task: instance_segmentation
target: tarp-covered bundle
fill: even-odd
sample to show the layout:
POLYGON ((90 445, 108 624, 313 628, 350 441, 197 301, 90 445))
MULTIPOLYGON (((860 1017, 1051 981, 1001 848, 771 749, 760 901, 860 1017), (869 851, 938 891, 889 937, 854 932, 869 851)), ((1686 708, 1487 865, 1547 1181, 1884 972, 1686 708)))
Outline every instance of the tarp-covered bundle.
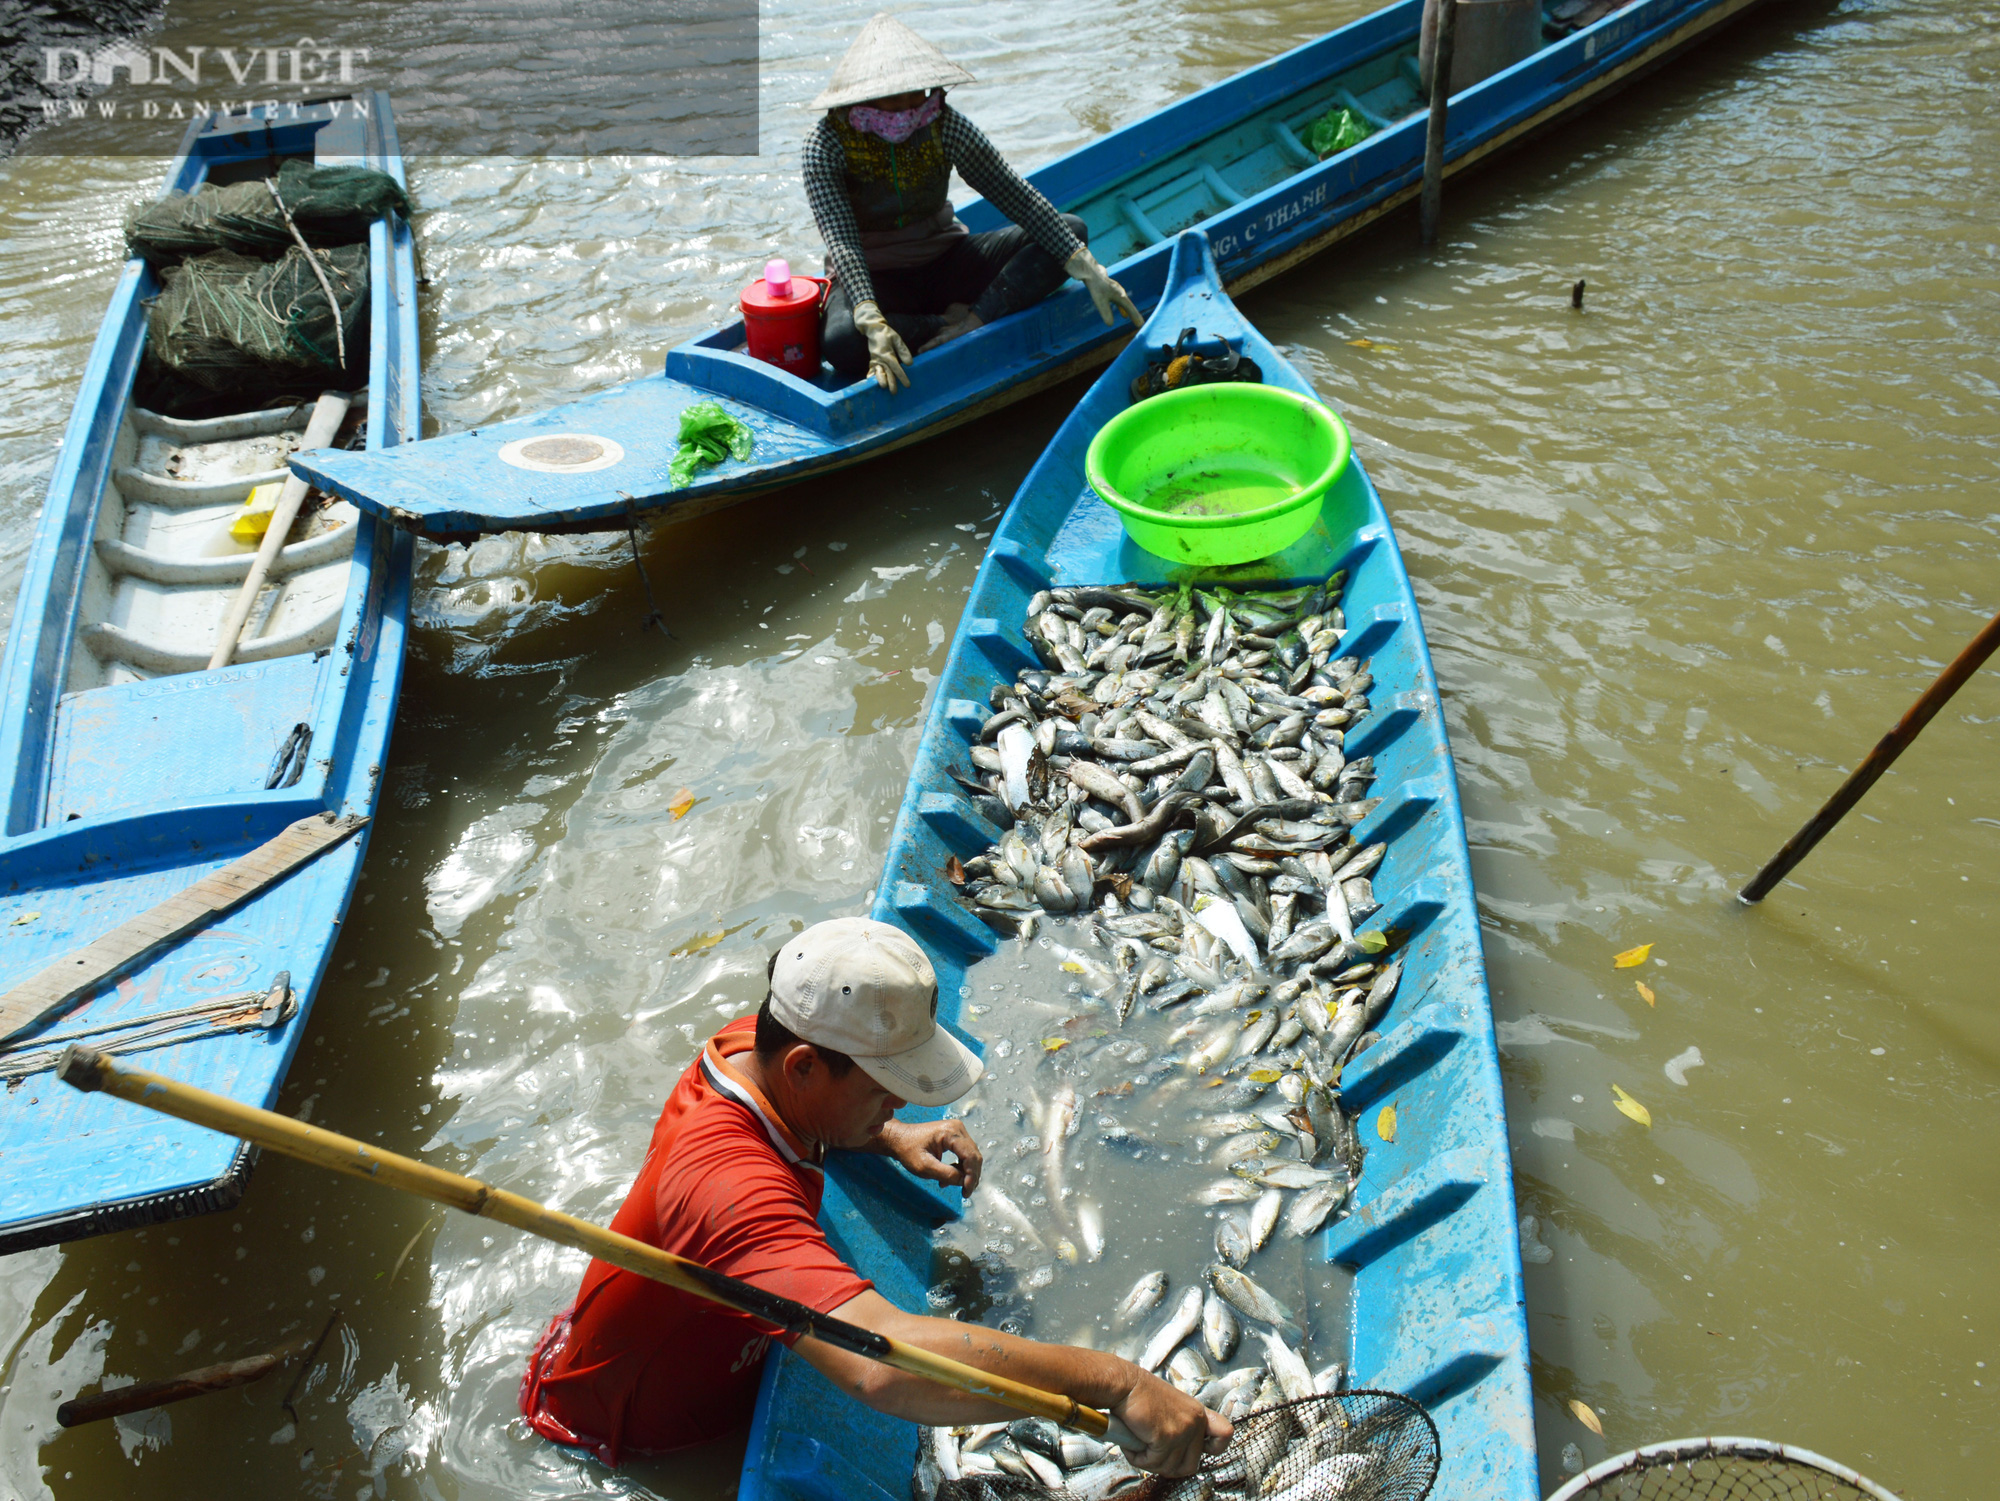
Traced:
MULTIPOLYGON (((133 208, 123 226, 128 250, 162 269, 186 257, 222 249, 271 260, 295 244, 268 181, 262 178, 219 186, 204 184, 191 194, 175 192, 133 208)), ((408 216, 410 205, 402 187, 386 173, 358 166, 315 167, 302 159, 287 159, 276 175, 277 192, 307 243, 320 246, 347 245, 365 241, 372 221, 392 211, 408 216)))
POLYGON ((395 178, 374 169, 347 165, 316 167, 305 159, 286 159, 269 175, 172 194, 135 207, 124 222, 127 247, 155 267, 161 290, 148 304, 148 350, 139 399, 151 408, 179 416, 205 415, 219 397, 226 408, 361 383, 368 357, 368 236, 372 221, 389 213, 409 214, 409 199, 395 178))
POLYGON ((273 263, 225 250, 195 257, 163 271, 161 292, 147 308, 150 351, 165 368, 212 392, 240 391, 248 382, 318 386, 365 367, 365 321, 368 299, 368 248, 364 243, 312 251, 333 291, 333 302, 297 246, 273 263), (334 304, 340 313, 340 334, 335 336, 334 304))

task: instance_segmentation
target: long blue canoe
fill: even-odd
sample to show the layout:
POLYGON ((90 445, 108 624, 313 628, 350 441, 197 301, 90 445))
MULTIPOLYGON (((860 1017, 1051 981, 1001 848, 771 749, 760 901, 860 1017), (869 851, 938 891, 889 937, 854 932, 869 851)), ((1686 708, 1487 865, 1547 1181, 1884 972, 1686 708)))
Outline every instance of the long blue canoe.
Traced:
MULTIPOLYGON (((402 673, 413 539, 343 503, 318 510, 279 554, 229 667, 206 669, 221 617, 249 573, 250 550, 226 536, 252 486, 282 479, 311 404, 187 421, 147 411, 133 401, 157 276, 138 258, 126 263, 87 366, 30 554, 0 677, 0 1013, 23 985, 111 934, 313 815, 372 815, 402 673)), ((241 1197, 253 1150, 227 1138, 61 1086, 43 1064, 67 1035, 104 1047, 144 1047, 142 1065, 257 1105, 273 1103, 299 1041, 364 856, 366 827, 219 916, 158 944, 67 1008, 0 1043, 0 1253, 231 1206, 241 1197), (232 1031, 245 1006, 268 996, 251 1026, 232 1031)), ((387 96, 376 94, 195 122, 167 176, 165 191, 267 175, 282 157, 367 165, 403 177, 387 96)), ((419 435, 419 392, 412 231, 400 218, 372 225, 366 445, 381 452, 419 435)))
MULTIPOLYGON (((919 440, 987 413, 1110 359, 1130 329, 1106 329, 1073 282, 1047 300, 916 360, 911 390, 890 396, 866 381, 846 385, 826 367, 814 382, 747 357, 742 322, 732 322, 669 351, 662 377, 643 378, 541 413, 376 454, 323 454, 294 467, 329 490, 434 538, 503 530, 570 531, 621 527, 634 511, 689 518, 919 440), (726 461, 677 491, 667 485, 682 410, 713 399, 753 429, 756 446, 747 461, 726 461)), ((1193 226, 1207 231, 1228 288, 1239 291, 1296 264, 1413 199, 1419 192, 1427 115, 1416 82, 1420 0, 1405 0, 1204 90, 1041 167, 1029 177, 1056 205, 1085 219, 1092 248, 1145 310, 1160 297, 1173 235, 1193 226), (1304 142, 1315 119, 1344 104, 1379 126, 1367 140, 1321 162, 1304 142)), ((1459 173, 1627 83, 1748 8, 1757 0, 1641 0, 1460 93, 1450 104, 1446 170, 1459 173)), ((971 202, 960 216, 974 232, 1004 223, 991 204, 971 202)))
MULTIPOLYGON (((1419 614, 1388 518, 1357 458, 1326 501, 1312 530, 1284 554, 1242 567, 1189 574, 1135 548, 1083 478, 1084 451, 1098 428, 1124 407, 1147 353, 1190 327, 1232 341, 1262 366, 1266 382, 1309 395, 1312 391, 1230 303, 1206 237, 1194 231, 1176 242, 1163 299, 1141 338, 1098 379, 1033 468, 995 533, 931 700, 875 902, 874 917, 903 926, 925 947, 940 976, 940 1017, 976 1048, 958 1013, 968 968, 997 950, 993 933, 956 900, 944 864, 982 852, 999 836, 953 783, 986 719, 989 690, 1038 662, 1021 629, 1026 600, 1048 586, 1170 582, 1192 577, 1254 588, 1315 580, 1344 568, 1346 632, 1336 654, 1366 657, 1375 680, 1372 711, 1348 739, 1350 756, 1373 755, 1381 804, 1354 833, 1358 845, 1386 839, 1389 852, 1374 877, 1382 927, 1407 933, 1404 976, 1377 1044, 1348 1062, 1340 1083, 1347 1110, 1366 1117, 1367 1162, 1350 1214, 1320 1234, 1325 1260, 1352 1269, 1348 1366, 1358 1384, 1407 1392, 1428 1404, 1444 1443, 1439 1501, 1532 1501, 1538 1492, 1520 1253, 1498 1057, 1455 774, 1419 614), (1401 1124, 1392 1141, 1380 1140, 1372 1121, 1392 1101, 1401 1124)), ((779 1353, 766 1368, 740 1491, 743 1501, 899 1501, 908 1494, 917 1430, 847 1399, 799 1358, 779 1353)), ((879 1158, 838 1153, 830 1167, 822 1217, 837 1248, 899 1306, 922 1311, 932 1271, 931 1231, 961 1209, 957 1193, 935 1192, 879 1158)), ((1328 1267, 1329 1298, 1346 1279, 1328 1267)))

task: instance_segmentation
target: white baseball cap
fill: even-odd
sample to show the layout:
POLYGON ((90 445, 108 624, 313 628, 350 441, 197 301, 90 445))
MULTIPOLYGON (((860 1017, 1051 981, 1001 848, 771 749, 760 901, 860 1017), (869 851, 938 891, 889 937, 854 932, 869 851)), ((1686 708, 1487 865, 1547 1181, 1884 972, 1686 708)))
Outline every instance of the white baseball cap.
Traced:
POLYGON ((938 983, 928 958, 909 936, 896 927, 867 918, 849 917, 820 922, 788 942, 779 952, 771 978, 770 1006, 775 1019, 804 1041, 844 1053, 892 1094, 919 1105, 939 1106, 961 1097, 981 1077, 984 1067, 977 1055, 936 1022, 938 983))

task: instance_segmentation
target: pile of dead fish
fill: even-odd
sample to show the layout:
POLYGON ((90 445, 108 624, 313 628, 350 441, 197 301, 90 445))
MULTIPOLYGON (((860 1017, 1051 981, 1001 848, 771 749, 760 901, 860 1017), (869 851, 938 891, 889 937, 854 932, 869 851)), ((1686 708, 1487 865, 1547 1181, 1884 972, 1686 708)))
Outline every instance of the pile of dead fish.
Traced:
MULTIPOLYGON (((1071 588, 1042 591, 1029 602, 1025 634, 1044 664, 997 688, 968 770, 953 773, 981 813, 1006 832, 992 848, 947 870, 967 908, 1001 933, 1031 937, 1046 918, 1069 969, 1122 1028, 1137 1008, 1182 1016, 1152 1068, 1201 1076, 1213 1102, 1191 1128, 1230 1175, 1198 1188, 1197 1202, 1227 1206, 1204 1283, 1174 1291, 1160 1271, 1140 1279, 1117 1311, 1131 1357, 1232 1418, 1290 1397, 1339 1389, 1338 1365, 1313 1373, 1298 1352, 1300 1320, 1244 1269, 1278 1231, 1307 1237, 1342 1209, 1362 1168, 1362 1148, 1338 1095, 1339 1072, 1388 1009, 1401 972, 1389 935, 1364 927, 1380 907, 1370 882, 1386 846, 1357 844, 1351 832, 1376 809, 1373 757, 1346 758, 1346 737, 1369 711, 1367 663, 1333 655, 1343 631, 1338 576, 1291 591, 1071 588), (1242 1345, 1250 1362, 1221 1370, 1242 1345)), ((1140 1480, 1119 1454, 1031 1420, 962 1432, 927 1429, 917 1477, 919 1494, 974 1495, 988 1476, 1105 1498, 1140 1480)), ((1082 1118, 1067 1090, 1036 1124, 1045 1155, 1057 1161, 1082 1118)), ((1103 1247, 1097 1215, 1080 1216, 1058 1171, 1046 1176, 1055 1218, 1075 1224, 1093 1262, 1103 1247)))

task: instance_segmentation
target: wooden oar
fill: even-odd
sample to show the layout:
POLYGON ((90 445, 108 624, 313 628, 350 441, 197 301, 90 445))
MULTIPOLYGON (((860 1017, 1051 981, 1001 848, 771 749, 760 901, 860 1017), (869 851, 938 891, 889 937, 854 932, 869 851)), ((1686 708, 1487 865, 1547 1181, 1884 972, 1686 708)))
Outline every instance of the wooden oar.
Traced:
MULTIPOLYGON (((235 652, 250 611, 273 563, 277 560, 310 485, 295 474, 287 476, 252 565, 220 628, 208 669, 215 670, 226 666, 235 652)), ((319 397, 301 440, 301 453, 331 444, 352 402, 347 394, 328 392, 319 397)))
POLYGON ((269 1150, 424 1197, 585 1252, 598 1259, 784 1329, 1029 1415, 1044 1417, 1094 1437, 1106 1437, 1135 1452, 1144 1447, 1124 1426, 1100 1411, 845 1322, 637 1240, 556 1211, 527 1198, 163 1076, 117 1064, 95 1049, 72 1043, 56 1071, 65 1082, 83 1091, 108 1093, 132 1103, 254 1143, 269 1150))
POLYGON ((1816 845, 1863 796, 1946 703, 2000 645, 2000 613, 1991 620, 1883 738, 1814 816, 1796 833, 1738 895, 1746 905, 1761 901, 1816 845))

